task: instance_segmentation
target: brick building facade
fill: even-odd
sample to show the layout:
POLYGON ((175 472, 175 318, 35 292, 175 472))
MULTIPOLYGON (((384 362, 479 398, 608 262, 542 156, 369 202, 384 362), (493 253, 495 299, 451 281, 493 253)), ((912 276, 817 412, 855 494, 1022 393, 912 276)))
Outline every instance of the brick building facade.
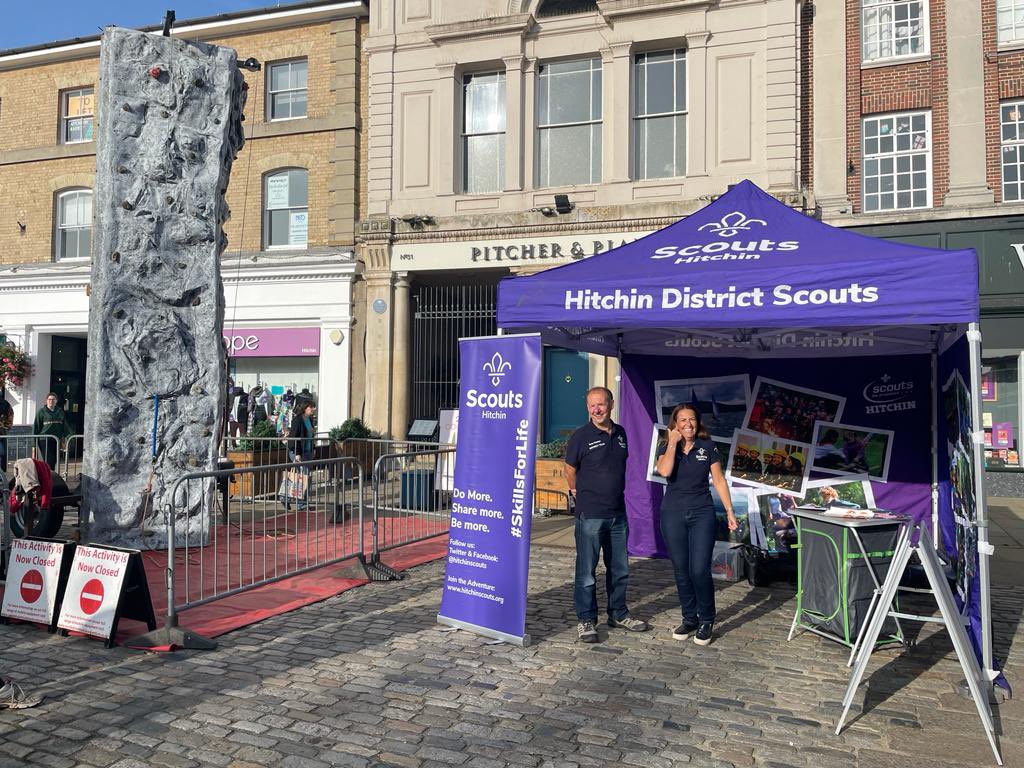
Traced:
POLYGON ((1000 476, 997 470, 1020 471, 1024 361, 1024 229, 1019 221, 1024 209, 1024 154, 1024 27, 1015 26, 1016 16, 1024 13, 1022 0, 845 0, 841 3, 814 3, 811 130, 814 137, 813 197, 825 221, 876 236, 947 248, 974 247, 978 253, 986 373, 995 383, 995 395, 983 403, 990 477, 1014 494, 1024 489, 1020 477, 1000 476), (1011 424, 1013 438, 1004 446, 993 439, 993 424, 1011 424))
MULTIPOLYGON (((241 61, 253 56, 263 69, 243 72, 249 89, 244 123, 246 143, 234 165, 227 196, 232 215, 224 227, 229 243, 222 262, 226 304, 225 336, 249 341, 235 350, 229 366, 242 386, 308 387, 320 397, 321 423, 329 427, 349 416, 351 290, 357 275, 354 228, 361 214, 360 101, 362 94, 361 44, 368 10, 364 1, 352 0, 235 13, 177 22, 173 35, 235 48, 241 61), (300 328, 305 350, 276 347, 273 354, 260 354, 260 331, 271 328, 300 328)), ((91 223, 91 192, 95 177, 94 107, 99 66, 99 37, 0 51, 0 185, 6 201, 0 212, 0 332, 22 344, 35 358, 37 372, 24 390, 10 392, 18 423, 30 423, 47 390, 57 390, 80 426, 84 406, 81 370, 84 366, 91 223)))

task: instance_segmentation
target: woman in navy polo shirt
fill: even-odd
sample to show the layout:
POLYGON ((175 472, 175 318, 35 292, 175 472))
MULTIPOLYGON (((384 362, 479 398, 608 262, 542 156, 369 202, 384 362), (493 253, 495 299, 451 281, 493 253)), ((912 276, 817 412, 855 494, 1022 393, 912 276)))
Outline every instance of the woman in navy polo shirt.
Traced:
POLYGON ((736 530, 738 526, 718 450, 701 423, 700 415, 694 404, 676 405, 670 418, 667 444, 660 446, 656 470, 667 482, 667 489, 661 504, 661 531, 672 562, 684 622, 673 631, 673 638, 683 640, 693 635, 695 643, 702 646, 711 643, 715 611, 714 589, 711 574, 711 565, 715 541, 716 515, 708 483, 708 474, 726 508, 729 530, 736 530))

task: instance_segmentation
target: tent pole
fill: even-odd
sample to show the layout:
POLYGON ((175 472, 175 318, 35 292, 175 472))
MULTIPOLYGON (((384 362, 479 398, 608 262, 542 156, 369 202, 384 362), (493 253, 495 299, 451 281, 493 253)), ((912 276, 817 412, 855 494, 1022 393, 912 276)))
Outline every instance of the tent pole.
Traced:
POLYGON ((967 334, 969 344, 971 381, 970 387, 971 397, 974 478, 975 486, 976 525, 978 541, 978 577, 980 581, 980 615, 982 627, 982 657, 984 672, 990 683, 998 676, 993 664, 990 569, 989 559, 994 550, 989 541, 989 537, 984 480, 985 476, 983 443, 985 434, 982 427, 981 386, 982 365, 981 361, 982 339, 979 322, 971 322, 967 334))
POLYGON ((931 401, 932 405, 931 432, 932 484, 931 498, 932 524, 933 535, 936 546, 940 546, 941 535, 938 519, 939 478, 938 455, 938 419, 940 419, 938 389, 938 353, 937 348, 938 340, 937 338, 931 354, 931 401))

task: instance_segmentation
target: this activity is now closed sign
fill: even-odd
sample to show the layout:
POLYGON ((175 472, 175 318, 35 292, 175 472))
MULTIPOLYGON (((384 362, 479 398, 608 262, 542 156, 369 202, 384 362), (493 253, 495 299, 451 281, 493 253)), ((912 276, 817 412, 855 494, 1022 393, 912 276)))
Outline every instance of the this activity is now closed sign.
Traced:
POLYGON ((79 545, 76 550, 66 588, 58 623, 59 628, 107 638, 111 633, 125 576, 131 555, 125 551, 79 545))
POLYGON ((0 616, 48 625, 52 623, 57 598, 62 560, 66 544, 61 542, 43 541, 28 539, 13 539, 11 547, 11 554, 0 616))

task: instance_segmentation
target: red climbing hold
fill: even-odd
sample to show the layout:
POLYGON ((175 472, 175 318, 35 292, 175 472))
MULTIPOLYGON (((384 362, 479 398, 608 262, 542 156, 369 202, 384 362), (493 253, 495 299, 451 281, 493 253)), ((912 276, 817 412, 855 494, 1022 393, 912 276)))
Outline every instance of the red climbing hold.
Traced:
POLYGON ((150 76, 155 79, 160 77, 162 73, 162 69, 157 66, 153 66, 149 71, 150 76))

